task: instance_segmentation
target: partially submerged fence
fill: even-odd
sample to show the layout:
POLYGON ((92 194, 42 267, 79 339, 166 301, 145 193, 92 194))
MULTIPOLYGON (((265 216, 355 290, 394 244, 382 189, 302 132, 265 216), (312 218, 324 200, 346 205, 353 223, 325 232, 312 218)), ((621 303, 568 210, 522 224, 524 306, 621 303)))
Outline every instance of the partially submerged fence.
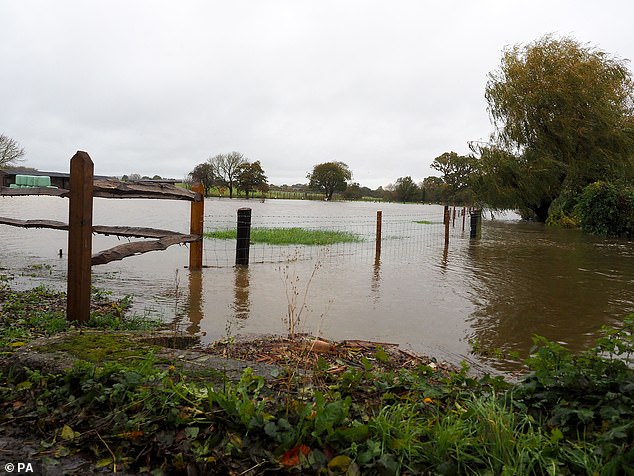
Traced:
POLYGON ((194 271, 202 269, 203 248, 204 204, 202 184, 195 184, 192 191, 180 189, 171 184, 147 182, 126 183, 115 180, 94 180, 94 163, 86 152, 78 151, 70 161, 70 185, 69 190, 44 186, 35 183, 27 187, 0 187, 0 196, 49 195, 69 198, 69 223, 49 220, 23 220, 0 217, 0 224, 29 228, 50 228, 68 231, 67 318, 81 322, 87 321, 90 315, 91 267, 154 250, 163 250, 174 244, 190 243, 189 268, 194 271), (138 227, 92 226, 93 197, 116 198, 137 198, 187 200, 191 202, 190 234, 185 234, 167 230, 138 227), (144 238, 147 240, 131 242, 92 254, 92 233, 128 237, 144 238))
POLYGON ((311 216, 259 215, 246 208, 238 209, 237 215, 222 215, 210 214, 206 217, 207 229, 212 235, 205 239, 204 261, 207 267, 225 267, 255 263, 282 263, 295 260, 336 260, 344 256, 364 261, 379 260, 383 254, 387 257, 404 258, 420 252, 426 247, 435 246, 448 247, 450 241, 462 238, 475 238, 479 225, 479 211, 462 208, 448 207, 444 210, 437 207, 412 207, 412 214, 392 214, 377 210, 375 215, 353 216, 311 216), (342 232, 353 238, 349 241, 318 245, 279 244, 254 241, 251 231, 266 230, 278 231, 298 228, 309 231, 321 231, 342 232))

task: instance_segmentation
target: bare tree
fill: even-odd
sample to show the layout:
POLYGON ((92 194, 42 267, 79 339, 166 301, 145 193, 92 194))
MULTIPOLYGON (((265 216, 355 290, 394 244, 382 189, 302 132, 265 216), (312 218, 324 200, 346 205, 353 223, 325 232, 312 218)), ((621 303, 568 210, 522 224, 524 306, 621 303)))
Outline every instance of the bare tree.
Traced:
POLYGON ((0 168, 5 167, 19 161, 23 160, 22 157, 24 156, 25 152, 18 142, 0 133, 0 168))
POLYGON ((217 175, 220 182, 225 186, 229 188, 229 193, 231 199, 237 177, 240 171, 240 166, 248 161, 245 156, 238 152, 232 152, 228 154, 220 154, 210 158, 208 161, 212 165, 214 170, 217 175))

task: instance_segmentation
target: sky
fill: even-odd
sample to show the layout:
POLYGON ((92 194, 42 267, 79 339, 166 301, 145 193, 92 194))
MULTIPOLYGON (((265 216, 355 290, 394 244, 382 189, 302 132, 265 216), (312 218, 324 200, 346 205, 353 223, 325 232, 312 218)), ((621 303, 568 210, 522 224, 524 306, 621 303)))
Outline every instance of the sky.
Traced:
POLYGON ((95 165, 95 174, 117 176, 134 173, 181 179, 198 164, 217 154, 239 151, 251 161, 259 160, 272 185, 307 183, 306 176, 318 162, 342 161, 352 169, 354 181, 374 189, 395 182, 398 177, 410 176, 417 182, 438 173, 429 166, 443 152, 469 153, 469 141, 486 141, 493 130, 484 96, 488 74, 498 69, 503 48, 533 42, 546 34, 569 37, 623 59, 634 59, 634 3, 629 0, 578 1, 450 0, 439 1, 409 0, 177 0, 0 0, 0 133, 17 140, 26 151, 24 165, 47 171, 68 172, 70 158, 78 149, 88 152, 95 165))

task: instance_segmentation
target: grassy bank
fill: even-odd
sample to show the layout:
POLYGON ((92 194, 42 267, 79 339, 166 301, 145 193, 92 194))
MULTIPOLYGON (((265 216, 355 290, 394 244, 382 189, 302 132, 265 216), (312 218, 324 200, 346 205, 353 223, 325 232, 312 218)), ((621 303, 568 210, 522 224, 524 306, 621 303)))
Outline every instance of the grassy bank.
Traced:
MULTIPOLYGON (((12 291, 7 282, 0 282, 0 355, 4 354, 23 345, 34 338, 56 334, 73 328, 73 323, 66 319, 66 307, 65 294, 51 290, 41 286, 32 289, 27 292, 12 291)), ((127 312, 133 303, 130 297, 117 300, 111 299, 108 292, 93 287, 91 298, 91 318, 84 326, 88 328, 118 330, 146 330, 159 327, 159 321, 137 316, 129 316, 127 312)))
MULTIPOLYGON (((251 229, 250 236, 251 243, 264 243, 274 245, 329 245, 337 243, 342 243, 359 242, 363 240, 357 235, 353 233, 341 231, 304 229, 299 227, 285 228, 258 228, 256 227, 251 229)), ((218 230, 204 233, 205 238, 235 240, 237 235, 237 230, 218 230)))
MULTIPOLYGON (((487 376, 471 378, 464 369, 451 369, 429 360, 413 359, 404 363, 380 345, 348 346, 344 359, 334 355, 336 345, 316 352, 313 346, 287 346, 275 380, 266 380, 248 368, 238 381, 214 382, 196 377, 178 365, 158 365, 155 350, 141 347, 136 357, 109 358, 107 352, 93 359, 76 352, 77 363, 70 370, 51 372, 5 364, 0 379, 1 429, 19 436, 21 428, 37 438, 44 456, 51 464, 81 451, 92 456, 95 466, 117 471, 151 474, 322 474, 326 475, 491 474, 599 474, 612 475, 627 474, 634 464, 634 371, 625 361, 634 354, 634 315, 619 329, 606 329, 593 348, 575 356, 559 345, 537 337, 526 376, 515 384, 487 376)), ((3 325, 20 326, 7 317, 18 311, 5 300, 2 305, 3 325)), ((50 332, 45 319, 27 324, 34 336, 50 332)), ((8 359, 15 350, 5 333, 2 351, 8 359)), ((232 342, 216 346, 215 351, 231 355, 232 342)))

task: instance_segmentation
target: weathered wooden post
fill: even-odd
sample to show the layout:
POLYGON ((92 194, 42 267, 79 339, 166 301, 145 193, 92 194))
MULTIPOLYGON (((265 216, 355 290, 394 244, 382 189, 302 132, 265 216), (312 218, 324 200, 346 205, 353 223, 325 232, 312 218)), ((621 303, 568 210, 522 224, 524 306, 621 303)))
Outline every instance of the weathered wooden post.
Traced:
POLYGON ((196 198, 200 195, 200 200, 195 200, 191 202, 190 219, 190 234, 199 235, 201 239, 190 244, 189 257, 189 270, 201 270, 203 266, 203 243, 204 221, 204 188, 201 182, 197 182, 192 187, 192 191, 198 194, 196 198))
POLYGON ((235 264, 248 266, 249 262, 250 233, 251 223, 251 208, 241 208, 237 210, 237 229, 236 252, 236 259, 235 264))
POLYGON ((447 204, 444 209, 444 221, 443 221, 445 229, 444 230, 445 244, 445 248, 447 248, 449 243, 449 238, 450 216, 450 212, 449 207, 447 204))
POLYGON ((375 258, 375 262, 380 260, 381 251, 382 229, 382 210, 378 210, 376 217, 376 235, 375 258))
POLYGON ((452 228, 455 228, 456 210, 455 204, 454 206, 453 204, 452 217, 452 228))
POLYGON ((70 161, 69 226, 68 237, 67 301, 67 319, 83 323, 88 321, 90 316, 91 280, 92 232, 93 186, 94 165, 89 155, 82 151, 77 151, 70 161))

